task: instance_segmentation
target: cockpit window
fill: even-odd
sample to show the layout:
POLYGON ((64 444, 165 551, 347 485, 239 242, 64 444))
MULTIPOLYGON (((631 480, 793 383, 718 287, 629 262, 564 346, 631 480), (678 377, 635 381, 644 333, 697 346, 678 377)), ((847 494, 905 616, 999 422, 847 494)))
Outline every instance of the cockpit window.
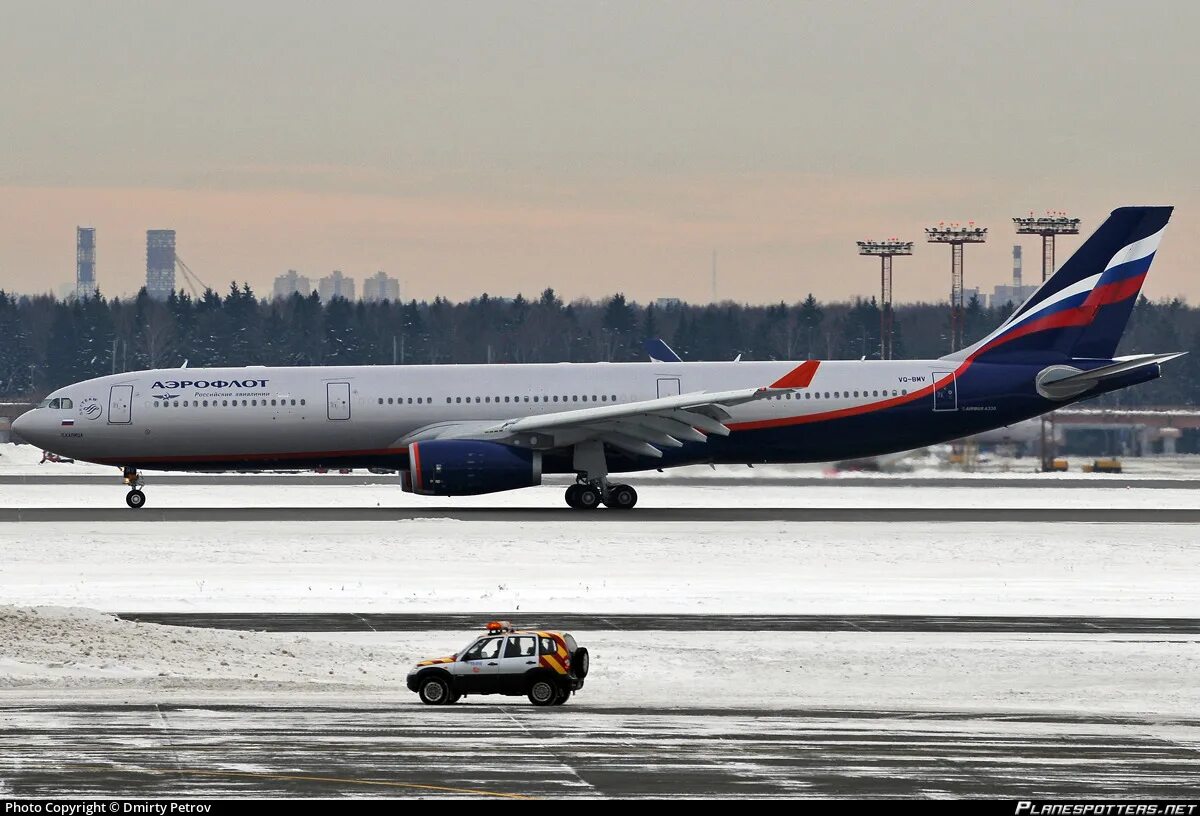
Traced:
POLYGON ((48 408, 50 400, 42 400, 34 407, 39 409, 44 408, 48 408))
POLYGON ((48 402, 47 407, 51 409, 56 409, 60 408, 60 399, 53 399, 48 402))
POLYGON ((60 409, 64 409, 64 410, 73 408, 73 401, 68 398, 62 398, 60 401, 60 409))

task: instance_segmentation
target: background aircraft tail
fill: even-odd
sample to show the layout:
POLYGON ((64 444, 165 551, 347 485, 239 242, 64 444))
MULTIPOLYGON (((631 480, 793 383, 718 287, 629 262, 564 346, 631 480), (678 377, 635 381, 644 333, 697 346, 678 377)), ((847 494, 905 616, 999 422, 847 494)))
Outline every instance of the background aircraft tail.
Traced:
POLYGON ((976 344, 942 358, 949 360, 1047 361, 1053 359, 1112 359, 1172 212, 1173 207, 1126 207, 1117 209, 1051 277, 996 330, 976 344))

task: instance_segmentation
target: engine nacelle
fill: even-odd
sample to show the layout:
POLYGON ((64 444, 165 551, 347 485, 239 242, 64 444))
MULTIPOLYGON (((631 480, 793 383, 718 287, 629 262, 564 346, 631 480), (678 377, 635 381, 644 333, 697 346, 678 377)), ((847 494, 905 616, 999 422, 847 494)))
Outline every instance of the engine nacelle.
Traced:
POLYGON ((425 495, 450 496, 478 495, 540 485, 542 464, 540 451, 512 447, 496 443, 465 440, 433 440, 409 444, 409 470, 401 477, 404 491, 425 495))

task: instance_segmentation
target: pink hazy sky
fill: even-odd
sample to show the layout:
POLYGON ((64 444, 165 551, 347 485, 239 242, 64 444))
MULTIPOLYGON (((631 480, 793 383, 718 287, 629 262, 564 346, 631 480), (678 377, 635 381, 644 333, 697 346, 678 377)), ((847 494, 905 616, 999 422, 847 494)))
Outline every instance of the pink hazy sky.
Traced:
MULTIPOLYGON (((896 261, 897 300, 944 299, 948 288, 948 249, 922 243, 924 225, 972 220, 992 230, 988 245, 967 247, 966 284, 987 290, 1011 276, 1012 216, 1048 208, 1069 210, 1091 231, 1111 208, 1132 203, 1175 204, 1176 215, 1145 289, 1152 297, 1200 295, 1192 237, 1200 226, 1200 178, 1193 143, 1200 126, 1200 59, 1191 40, 1200 23, 1200 6, 1178 2, 941 3, 594 3, 415 4, 366 1, 314 9, 278 2, 184 4, 54 3, 11 10, 0 38, 0 111, 0 289, 45 292, 73 279, 75 225, 98 228, 98 279, 105 294, 133 294, 144 278, 144 230, 176 228, 179 254, 207 283, 221 290, 234 278, 267 293, 273 278, 292 267, 315 279, 337 268, 358 279, 381 269, 402 280, 405 297, 533 294, 550 285, 565 296, 709 299, 711 253, 718 251, 719 297, 751 302, 793 301, 811 292, 828 301, 878 291, 877 261, 855 257, 855 239, 894 237, 918 241, 915 256, 896 261)), ((1026 280, 1040 274, 1040 246, 1025 240, 1026 280)), ((1058 252, 1061 261, 1080 240, 1067 237, 1058 252)))

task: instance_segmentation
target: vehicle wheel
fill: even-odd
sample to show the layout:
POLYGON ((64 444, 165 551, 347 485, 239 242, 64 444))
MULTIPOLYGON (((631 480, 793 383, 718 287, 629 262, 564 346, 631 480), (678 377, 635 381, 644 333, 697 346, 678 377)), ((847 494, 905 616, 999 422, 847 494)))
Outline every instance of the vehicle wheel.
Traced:
POLYGON ((579 484, 573 484, 567 488, 565 495, 566 502, 571 508, 578 509, 578 493, 580 486, 579 484))
POLYGON ((544 678, 535 679, 531 685, 528 692, 528 697, 531 703, 536 706, 548 706, 554 704, 559 694, 559 689, 556 683, 551 680, 544 678))
POLYGON ((449 685, 445 679, 435 676, 424 679, 419 687, 419 695, 423 703, 431 705, 439 705, 446 704, 450 699, 452 695, 449 685))
POLYGON ((126 498, 126 502, 129 507, 133 509, 139 509, 144 506, 146 498, 144 492, 137 489, 133 489, 128 492, 126 498))
POLYGON ((571 695, 571 692, 565 688, 560 688, 558 696, 554 699, 553 706, 559 706, 564 705, 569 699, 571 695))
POLYGON ((637 494, 632 486, 621 484, 610 486, 608 499, 605 503, 607 507, 614 509, 627 510, 633 508, 637 501, 637 494))
POLYGON ((588 650, 583 647, 579 647, 573 654, 571 660, 571 667, 576 677, 582 679, 586 678, 590 669, 590 656, 588 650))
POLYGON ((577 485, 578 489, 576 493, 576 509, 591 510, 599 506, 601 502, 601 494, 597 489, 589 485, 577 485))
POLYGON ((445 704, 455 704, 460 700, 463 695, 459 692, 456 691, 451 693, 450 697, 447 699, 445 704))

